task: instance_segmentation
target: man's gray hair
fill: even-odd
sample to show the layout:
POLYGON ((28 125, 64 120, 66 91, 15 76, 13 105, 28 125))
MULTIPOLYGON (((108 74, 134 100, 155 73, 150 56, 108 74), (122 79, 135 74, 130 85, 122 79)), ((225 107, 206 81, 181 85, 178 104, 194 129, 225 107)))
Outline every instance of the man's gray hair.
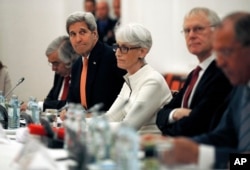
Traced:
POLYGON ((59 36, 50 43, 47 48, 45 53, 47 57, 48 56, 55 52, 58 52, 58 56, 61 61, 69 68, 71 67, 74 62, 79 56, 80 55, 76 54, 71 44, 68 36, 59 36))
POLYGON ((97 30, 97 26, 96 21, 94 15, 90 12, 77 11, 72 13, 68 16, 66 23, 66 27, 67 33, 69 33, 69 29, 70 25, 71 25, 77 22, 82 22, 86 23, 87 26, 90 31, 92 31, 97 30))
POLYGON ((220 24, 221 21, 219 17, 216 12, 208 8, 204 7, 196 7, 192 9, 185 15, 184 19, 185 19, 191 16, 203 13, 204 14, 207 16, 208 20, 209 21, 211 26, 218 26, 216 25, 220 24))

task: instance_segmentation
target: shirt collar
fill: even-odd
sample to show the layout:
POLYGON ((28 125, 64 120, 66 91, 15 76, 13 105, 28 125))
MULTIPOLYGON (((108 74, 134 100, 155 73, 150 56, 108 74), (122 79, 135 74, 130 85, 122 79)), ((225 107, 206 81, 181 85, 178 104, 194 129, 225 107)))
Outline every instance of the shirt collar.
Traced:
MULTIPOLYGON (((89 53, 87 57, 87 59, 89 59, 90 53, 89 53)), ((84 58, 86 57, 82 56, 82 61, 84 61, 84 58)))
POLYGON ((213 55, 211 55, 211 56, 204 60, 203 62, 199 63, 199 65, 202 69, 203 71, 206 70, 211 63, 212 62, 215 60, 215 56, 213 55))

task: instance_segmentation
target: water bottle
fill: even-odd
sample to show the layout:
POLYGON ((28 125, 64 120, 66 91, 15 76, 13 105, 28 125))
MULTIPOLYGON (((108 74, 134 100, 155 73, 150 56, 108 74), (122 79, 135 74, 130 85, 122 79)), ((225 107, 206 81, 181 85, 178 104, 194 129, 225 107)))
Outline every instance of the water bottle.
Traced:
POLYGON ((155 143, 150 141, 151 142, 145 142, 144 146, 144 150, 145 156, 143 160, 143 165, 142 170, 159 170, 160 168, 160 164, 158 158, 157 152, 156 145, 155 143))
POLYGON ((85 110, 81 104, 76 104, 75 109, 75 121, 74 123, 76 126, 75 130, 76 128, 75 134, 76 132, 76 137, 77 138, 73 139, 75 144, 75 150, 74 154, 77 162, 78 162, 78 169, 84 170, 87 169, 87 156, 86 139, 87 127, 85 117, 85 110))
POLYGON ((89 122, 88 141, 88 150, 89 158, 91 158, 91 164, 94 165, 100 169, 114 169, 114 164, 112 160, 111 159, 111 132, 109 123, 105 116, 98 116, 103 114, 101 113, 103 112, 96 111, 92 113, 93 117, 90 123, 89 122))
POLYGON ((65 149, 67 149, 68 153, 77 163, 77 167, 73 167, 76 169, 85 170, 87 165, 86 163, 87 161, 86 140, 86 128, 85 111, 83 107, 79 104, 69 103, 67 113, 67 118, 64 122, 65 130, 66 130, 65 139, 65 149))
POLYGON ((81 104, 76 104, 75 109, 75 115, 74 113, 75 117, 75 120, 77 124, 77 133, 80 141, 85 144, 86 140, 86 136, 87 126, 85 116, 85 110, 81 104))
POLYGON ((33 103, 35 100, 35 99, 32 95, 31 97, 30 95, 29 100, 27 103, 27 108, 26 113, 31 116, 32 116, 32 107, 33 103))
POLYGON ((18 97, 16 95, 12 95, 12 96, 9 103, 8 110, 8 129, 16 129, 20 127, 20 104, 18 100, 18 97))
POLYGON ((31 108, 31 115, 34 123, 36 124, 40 124, 40 112, 39 108, 38 103, 34 97, 33 100, 30 105, 32 106, 30 106, 31 108))
POLYGON ((70 136, 70 134, 72 131, 71 125, 73 124, 75 117, 74 119, 74 114, 75 104, 73 103, 69 103, 67 108, 66 117, 66 118, 63 123, 65 128, 64 146, 64 149, 69 150, 72 146, 73 148, 72 144, 72 140, 73 140, 70 136))
POLYGON ((115 144, 114 149, 115 159, 117 170, 138 170, 140 169, 138 156, 139 148, 139 137, 136 131, 127 125, 123 123, 122 123, 117 132, 117 134, 115 134, 115 144))

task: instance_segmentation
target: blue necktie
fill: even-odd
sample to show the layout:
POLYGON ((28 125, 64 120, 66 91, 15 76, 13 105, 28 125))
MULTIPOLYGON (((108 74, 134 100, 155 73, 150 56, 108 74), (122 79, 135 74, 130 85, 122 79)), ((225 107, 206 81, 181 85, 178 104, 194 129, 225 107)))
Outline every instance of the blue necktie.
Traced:
POLYGON ((242 97, 242 110, 240 112, 240 118, 241 118, 239 138, 239 150, 243 152, 246 151, 250 151, 250 89, 247 85, 245 89, 242 97))

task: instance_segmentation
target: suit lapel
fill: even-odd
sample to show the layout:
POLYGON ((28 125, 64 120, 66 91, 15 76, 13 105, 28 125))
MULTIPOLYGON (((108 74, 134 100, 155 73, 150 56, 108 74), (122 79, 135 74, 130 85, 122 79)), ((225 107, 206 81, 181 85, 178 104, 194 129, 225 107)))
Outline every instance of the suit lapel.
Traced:
POLYGON ((95 46, 91 52, 90 57, 89 55, 88 70, 87 74, 86 89, 86 97, 88 102, 89 100, 89 96, 91 96, 91 94, 90 94, 92 90, 94 81, 95 81, 96 76, 97 72, 97 70, 102 53, 101 55, 100 51, 102 51, 102 46, 98 41, 95 46))
POLYGON ((200 80, 201 81, 199 81, 194 93, 190 106, 194 105, 193 104, 196 99, 197 98, 201 95, 201 91, 204 91, 204 88, 206 88, 208 84, 208 83, 216 73, 218 71, 218 67, 217 69, 215 61, 212 61, 211 63, 205 71, 200 80))

